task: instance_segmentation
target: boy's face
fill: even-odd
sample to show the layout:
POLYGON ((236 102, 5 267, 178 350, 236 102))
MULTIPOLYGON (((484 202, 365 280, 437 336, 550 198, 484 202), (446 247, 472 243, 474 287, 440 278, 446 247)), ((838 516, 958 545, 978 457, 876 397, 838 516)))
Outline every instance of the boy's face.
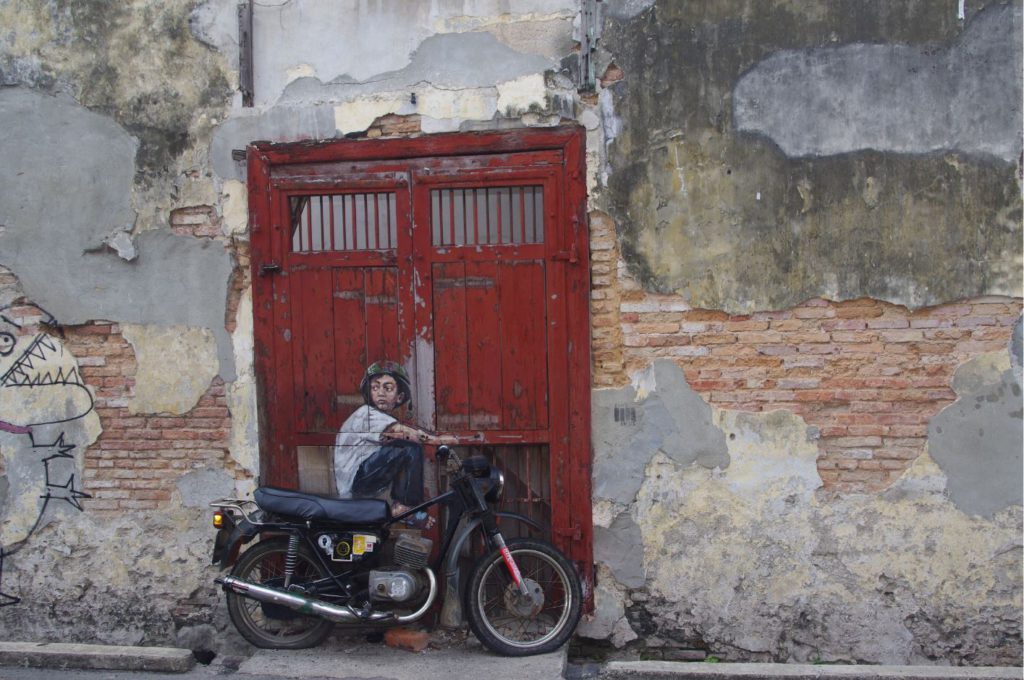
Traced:
POLYGON ((403 396, 399 390, 398 385, 395 379, 388 375, 381 375, 370 380, 370 396, 372 405, 380 411, 389 412, 401 404, 403 400, 403 396))

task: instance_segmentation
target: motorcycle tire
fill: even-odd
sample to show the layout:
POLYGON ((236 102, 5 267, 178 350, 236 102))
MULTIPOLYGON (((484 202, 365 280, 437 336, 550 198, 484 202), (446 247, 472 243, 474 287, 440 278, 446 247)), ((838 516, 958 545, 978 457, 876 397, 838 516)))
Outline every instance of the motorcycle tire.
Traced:
MULTIPOLYGON (((319 645, 332 631, 333 622, 319 617, 304 615, 279 605, 263 603, 233 592, 227 592, 227 603, 229 616, 239 633, 254 646, 267 649, 303 649, 319 645)), ((255 583, 282 588, 284 580, 284 565, 288 547, 287 539, 274 539, 258 543, 244 553, 232 571, 232 576, 255 583)), ((328 577, 326 570, 307 549, 299 548, 292 585, 300 588, 304 582, 328 577)))
POLYGON ((523 597, 513 582, 500 551, 493 551, 480 559, 471 572, 464 607, 469 625, 475 636, 489 649, 504 656, 525 656, 546 653, 557 649, 567 642, 575 630, 582 612, 582 593, 579 579, 573 566, 556 548, 544 541, 522 538, 509 540, 507 546, 531 592, 530 598, 523 597))

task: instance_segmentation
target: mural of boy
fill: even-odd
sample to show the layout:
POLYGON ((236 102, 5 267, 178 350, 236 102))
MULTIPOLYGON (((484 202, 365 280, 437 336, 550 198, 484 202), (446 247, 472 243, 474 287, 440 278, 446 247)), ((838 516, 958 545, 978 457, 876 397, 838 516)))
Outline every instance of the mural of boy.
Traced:
POLYGON ((393 514, 400 514, 423 501, 423 481, 424 459, 422 445, 458 444, 458 438, 451 435, 437 435, 398 420, 396 413, 402 406, 411 407, 411 387, 408 375, 402 366, 392 361, 378 361, 367 367, 360 385, 365 404, 346 419, 336 437, 334 451, 334 470, 337 492, 342 498, 365 498, 380 497, 390 491, 393 514))

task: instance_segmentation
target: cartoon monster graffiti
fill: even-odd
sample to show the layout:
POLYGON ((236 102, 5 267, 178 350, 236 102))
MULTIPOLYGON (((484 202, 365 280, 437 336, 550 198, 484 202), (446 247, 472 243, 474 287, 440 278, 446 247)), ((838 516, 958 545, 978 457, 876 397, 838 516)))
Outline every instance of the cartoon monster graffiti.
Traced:
POLYGON ((78 436, 90 429, 74 423, 93 413, 93 395, 81 379, 75 360, 65 352, 62 343, 46 331, 57 323, 50 314, 30 303, 0 307, 0 607, 18 603, 20 599, 2 590, 4 560, 23 548, 27 540, 41 525, 51 501, 64 501, 77 510, 82 511, 81 499, 90 497, 78 487, 79 458, 68 431, 78 436))

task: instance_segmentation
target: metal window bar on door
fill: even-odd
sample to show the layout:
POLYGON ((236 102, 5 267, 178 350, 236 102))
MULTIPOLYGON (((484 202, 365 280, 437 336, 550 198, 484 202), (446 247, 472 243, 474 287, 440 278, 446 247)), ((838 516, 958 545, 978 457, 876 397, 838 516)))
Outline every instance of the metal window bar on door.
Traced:
POLYGON ((544 243, 544 206, 543 185, 449 189, 436 189, 431 191, 431 212, 432 242, 435 247, 454 246, 510 245, 544 243))
POLYGON ((395 192, 377 192, 291 197, 291 224, 292 252, 303 253, 342 251, 389 250, 395 249, 397 245, 396 198, 395 192))

